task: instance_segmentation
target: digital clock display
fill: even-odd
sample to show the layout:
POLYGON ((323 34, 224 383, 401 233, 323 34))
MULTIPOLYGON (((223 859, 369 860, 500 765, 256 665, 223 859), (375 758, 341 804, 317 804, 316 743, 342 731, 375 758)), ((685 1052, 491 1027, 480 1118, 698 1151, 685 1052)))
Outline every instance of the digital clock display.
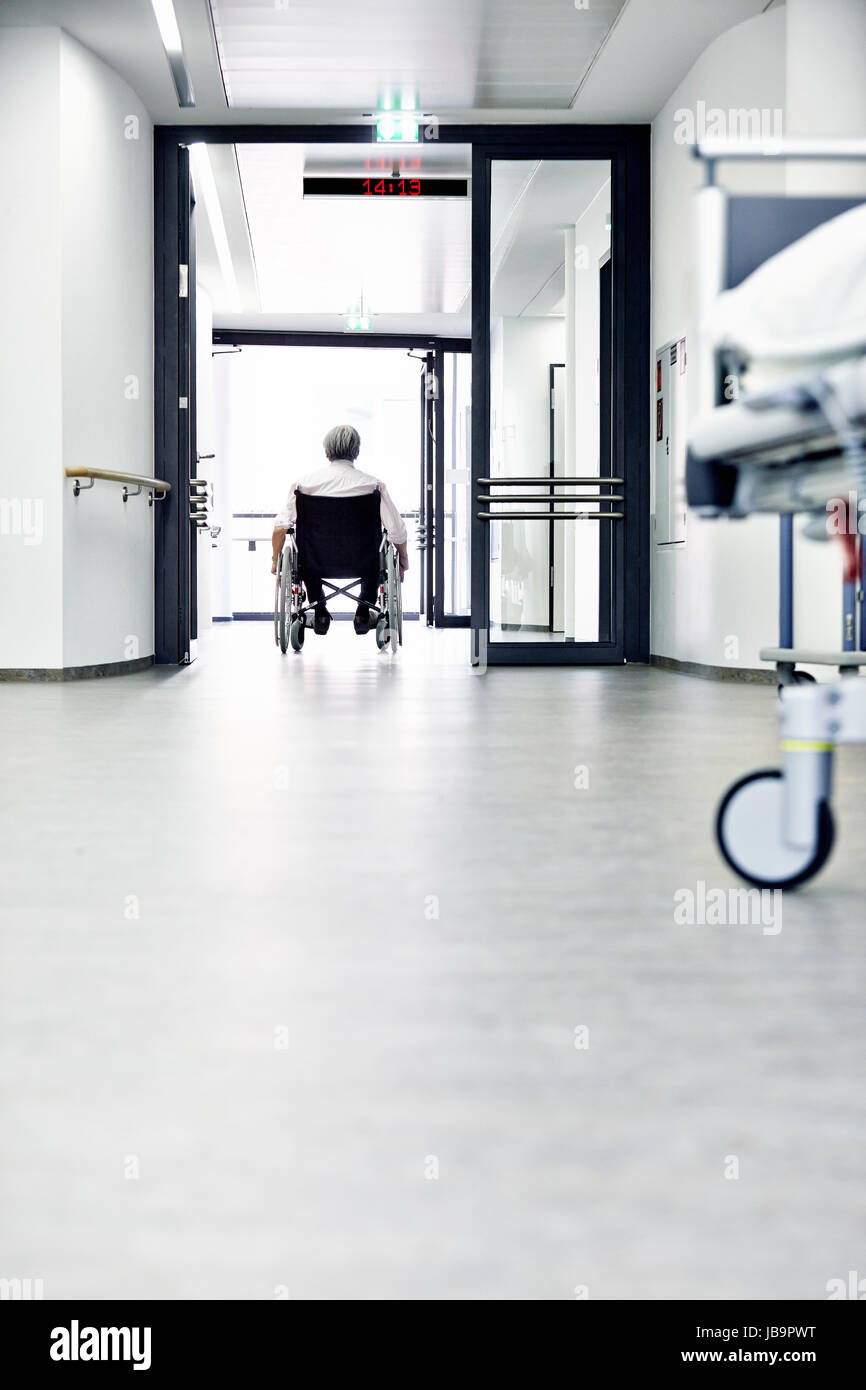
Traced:
POLYGON ((402 175, 397 177, 372 174, 367 177, 303 177, 303 197, 388 199, 435 198, 467 198, 469 190, 469 179, 449 178, 420 178, 402 175))

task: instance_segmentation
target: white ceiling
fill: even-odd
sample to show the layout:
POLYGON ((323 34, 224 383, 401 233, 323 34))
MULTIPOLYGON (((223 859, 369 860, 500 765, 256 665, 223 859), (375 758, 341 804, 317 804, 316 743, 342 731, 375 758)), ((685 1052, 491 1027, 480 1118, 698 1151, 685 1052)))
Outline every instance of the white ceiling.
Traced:
POLYGON ((531 108, 566 109, 625 0, 594 0, 578 9, 573 0, 383 0, 336 0, 262 4, 259 0, 210 0, 229 105, 250 108, 320 108, 324 103, 336 110, 352 112, 399 105, 403 94, 415 109, 435 113, 442 109, 531 108))
MULTIPOLYGON (((59 24, 125 77, 159 123, 356 123, 363 114, 405 94, 441 121, 646 121, 655 116, 702 50, 722 31, 767 7, 766 0, 591 0, 585 6, 573 0, 234 0, 173 0, 197 105, 180 111, 150 0, 0 0, 0 26, 59 24)), ((469 210, 458 205, 380 206, 303 205, 299 197, 298 154, 285 147, 238 147, 244 176, 243 188, 233 145, 208 151, 223 229, 211 227, 205 214, 199 218, 199 261, 225 327, 263 313, 273 326, 342 327, 345 303, 365 291, 377 328, 468 333, 469 210), (220 234, 232 257, 231 294, 225 286, 217 249, 220 234)), ((503 260, 501 287, 511 284, 515 302, 544 288, 535 310, 549 313, 556 289, 555 245, 531 244, 542 279, 533 289, 529 264, 521 268, 521 246, 536 236, 526 211, 540 211, 539 190, 547 190, 547 172, 528 206, 514 215, 520 235, 503 260)), ((370 146, 309 150, 311 168, 352 171, 370 146)), ((423 146, 424 165, 447 173, 462 156, 432 142, 423 146)))
POLYGON ((237 102, 242 83, 251 106, 228 106, 208 0, 173 0, 196 97, 195 109, 180 111, 149 0, 0 0, 0 26, 59 24, 104 59, 130 83, 158 123, 243 123, 253 117, 262 121, 349 121, 374 108, 388 83, 416 86, 421 105, 443 120, 647 121, 657 113, 703 49, 724 30, 766 8, 768 0, 614 0, 590 0, 587 10, 577 9, 573 0, 263 0, 256 6, 245 0, 218 0, 217 12, 228 64, 227 83, 237 102), (265 42, 267 27, 277 25, 290 32, 291 52, 265 42))

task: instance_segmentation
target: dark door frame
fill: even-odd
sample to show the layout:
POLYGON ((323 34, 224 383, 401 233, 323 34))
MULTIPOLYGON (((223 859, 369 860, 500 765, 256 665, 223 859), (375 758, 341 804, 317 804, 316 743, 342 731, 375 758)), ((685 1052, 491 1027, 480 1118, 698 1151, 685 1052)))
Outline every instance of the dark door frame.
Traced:
POLYGON ((624 520, 614 523, 614 611, 610 643, 569 642, 544 644, 489 641, 489 526, 473 508, 472 560, 472 660, 477 664, 609 664, 649 659, 649 456, 650 442, 647 373, 650 356, 650 132, 647 126, 571 126, 502 128, 473 146, 472 361, 473 414, 472 447, 473 490, 490 466, 490 209, 491 165, 495 159, 525 160, 558 159, 610 161, 611 172, 612 264, 611 359, 612 381, 612 452, 615 475, 624 477, 624 520))
MULTIPOLYGON (((550 644, 545 648, 509 643, 488 644, 489 529, 472 511, 472 618, 474 657, 479 660, 482 635, 487 663, 533 664, 649 660, 649 396, 647 376, 650 359, 650 127, 646 125, 582 125, 570 121, 551 125, 441 124, 424 132, 441 143, 472 146, 472 493, 489 465, 490 169, 492 158, 610 160, 613 276, 612 345, 614 463, 626 480, 617 612, 618 642, 607 651, 596 644, 550 644)), ((179 401, 186 396, 186 411, 194 413, 194 373, 182 332, 177 266, 189 263, 189 215, 183 199, 184 170, 188 187, 188 146, 193 143, 226 144, 254 143, 353 144, 376 146, 374 127, 361 122, 355 125, 292 125, 270 124, 157 126, 154 131, 155 220, 155 473, 172 483, 172 491, 156 515, 155 660, 174 665, 189 660, 188 636, 191 630, 189 478, 195 475, 189 425, 179 401)))
POLYGON ((155 177, 154 435, 155 475, 170 482, 171 488, 154 512, 154 646, 156 662, 182 664, 189 662, 196 629, 194 594, 195 558, 194 529, 190 519, 190 479, 195 476, 196 443, 195 426, 195 254, 189 150, 169 140, 167 147, 156 130, 154 139, 155 177))

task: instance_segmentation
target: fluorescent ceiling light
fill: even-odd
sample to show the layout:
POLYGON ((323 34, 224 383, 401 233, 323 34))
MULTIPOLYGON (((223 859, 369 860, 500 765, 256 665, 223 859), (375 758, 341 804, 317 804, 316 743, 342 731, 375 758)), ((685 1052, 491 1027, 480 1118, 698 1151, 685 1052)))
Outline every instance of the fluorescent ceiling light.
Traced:
POLYGON ((195 103, 191 80, 185 61, 181 37, 172 0, 151 0, 152 5, 160 35, 167 56, 180 107, 193 107, 195 103))
POLYGON ((182 53, 182 42, 172 0, 152 0, 152 5, 161 37, 167 52, 182 53))
POLYGON ((212 166, 206 144, 199 142, 190 145, 189 150, 195 194, 204 204, 214 242, 223 283, 227 293, 227 301, 221 307, 230 312, 240 312, 240 295, 227 232, 212 166))

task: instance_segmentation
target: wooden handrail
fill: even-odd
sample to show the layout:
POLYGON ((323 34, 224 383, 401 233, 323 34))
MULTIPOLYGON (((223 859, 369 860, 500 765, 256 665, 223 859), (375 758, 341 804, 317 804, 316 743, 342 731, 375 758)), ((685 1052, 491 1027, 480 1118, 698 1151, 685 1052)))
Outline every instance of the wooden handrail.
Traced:
POLYGON ((66 477, 76 479, 85 478, 102 480, 145 488, 158 492, 167 493, 171 491, 171 484, 162 479, 125 472, 86 466, 77 467, 68 465, 65 469, 66 477))

